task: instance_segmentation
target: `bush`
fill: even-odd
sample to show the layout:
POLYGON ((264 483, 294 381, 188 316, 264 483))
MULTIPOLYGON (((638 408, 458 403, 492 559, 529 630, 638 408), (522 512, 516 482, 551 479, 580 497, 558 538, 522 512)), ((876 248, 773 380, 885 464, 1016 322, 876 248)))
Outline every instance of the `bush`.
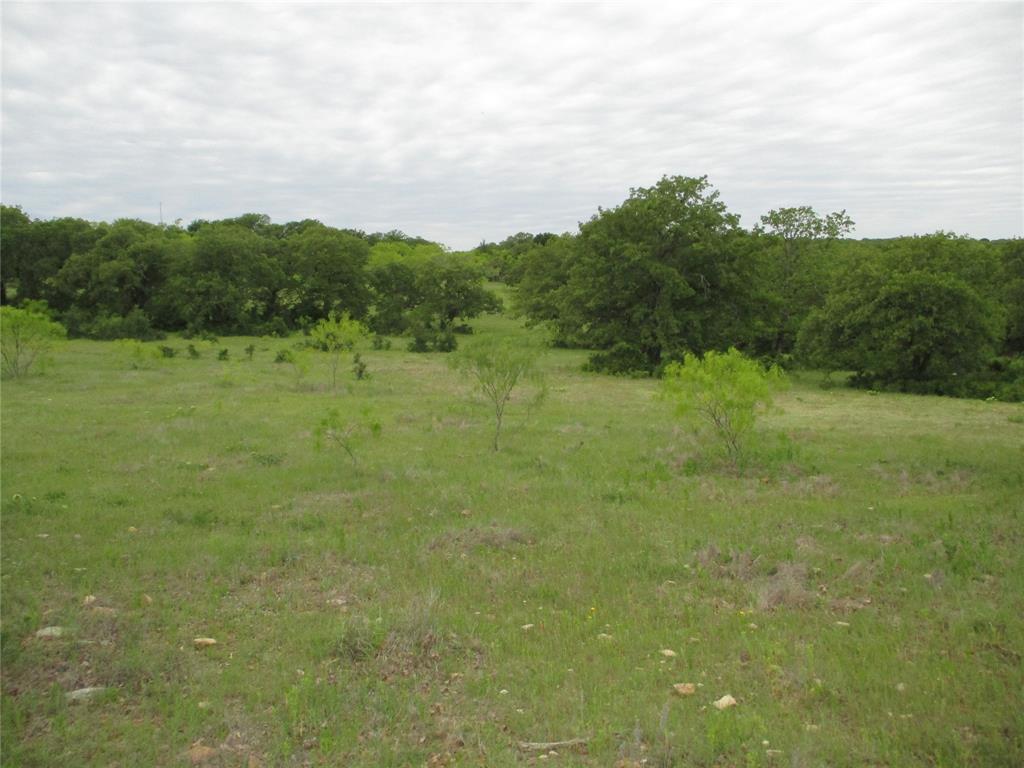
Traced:
POLYGON ((100 315, 90 322, 86 322, 80 326, 79 332, 86 337, 102 340, 131 339, 142 341, 150 341, 164 338, 165 334, 153 327, 149 318, 144 311, 136 306, 124 316, 106 314, 100 315))
POLYGON ((35 308, 19 309, 4 305, 0 310, 0 356, 3 374, 16 378, 27 374, 34 364, 44 358, 57 342, 66 337, 66 329, 35 308))
POLYGON ((361 323, 351 318, 347 312, 340 314, 332 312, 329 317, 321 320, 310 330, 310 346, 331 353, 332 389, 336 388, 337 370, 340 363, 340 359, 342 351, 352 351, 356 343, 368 333, 366 327, 361 323))
POLYGON ((708 351, 702 359, 692 354, 686 354, 682 362, 668 364, 664 369, 663 390, 666 397, 675 403, 677 414, 710 428, 720 442, 734 466, 738 466, 743 457, 746 438, 752 429, 758 412, 770 406, 773 391, 784 383, 783 374, 777 366, 767 369, 731 347, 726 353, 708 351))
POLYGON ((955 395, 964 391, 963 380, 981 376, 998 345, 1002 319, 998 308, 962 279, 951 272, 893 271, 901 266, 900 264, 866 265, 844 276, 822 309, 812 311, 800 332, 796 349, 802 361, 814 367, 855 372, 851 383, 867 388, 892 389, 905 392, 955 395))

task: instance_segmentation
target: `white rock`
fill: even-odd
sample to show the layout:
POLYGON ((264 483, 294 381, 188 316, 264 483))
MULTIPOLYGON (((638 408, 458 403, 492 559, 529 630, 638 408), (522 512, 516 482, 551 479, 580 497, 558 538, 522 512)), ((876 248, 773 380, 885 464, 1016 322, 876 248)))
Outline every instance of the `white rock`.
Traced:
POLYGON ((677 656, 676 652, 670 649, 664 649, 660 651, 661 655, 667 658, 673 658, 677 656))
POLYGON ((87 700, 102 692, 106 691, 107 687, 86 687, 66 693, 66 698, 68 702, 79 702, 87 700))
POLYGON ((48 626, 36 631, 35 636, 42 639, 59 638, 64 634, 64 628, 59 626, 48 626))
POLYGON ((731 695, 727 694, 712 703, 714 707, 720 710, 724 710, 737 705, 737 701, 731 695))

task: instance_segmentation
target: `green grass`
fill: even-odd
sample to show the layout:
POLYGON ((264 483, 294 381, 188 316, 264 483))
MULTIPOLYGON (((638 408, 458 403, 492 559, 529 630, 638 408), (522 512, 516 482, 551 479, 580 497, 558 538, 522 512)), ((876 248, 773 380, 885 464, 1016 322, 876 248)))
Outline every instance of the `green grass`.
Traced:
MULTIPOLYGON (((308 352, 307 373, 272 359, 296 340, 230 338, 198 345, 201 355, 162 359, 132 353, 132 345, 75 341, 65 345, 46 374, 2 385, 2 765, 188 765, 192 757, 212 765, 388 765, 983 766, 1024 764, 1024 536, 1024 428, 1019 405, 820 389, 813 378, 798 378, 759 425, 748 468, 735 474, 672 417, 654 382, 581 374, 582 352, 552 350, 543 361, 551 391, 543 407, 529 415, 511 406, 499 453, 491 452, 488 410, 438 355, 364 350, 371 377, 330 390, 326 356, 308 352), (379 437, 366 430, 353 437, 354 462, 341 449, 316 448, 315 430, 331 408, 361 424, 379 421, 379 437), (516 743, 586 738, 587 746, 541 760, 516 743), (85 703, 67 703, 64 693, 89 685, 109 690, 85 703), (710 704, 727 693, 739 704, 721 713, 710 704), (38 628, 63 626, 60 639, 35 638, 38 628), (673 683, 697 683, 694 696, 674 696, 673 683), (195 637, 214 637, 218 645, 197 651, 195 637)), ((523 333, 506 318, 484 318, 478 333, 523 333)))

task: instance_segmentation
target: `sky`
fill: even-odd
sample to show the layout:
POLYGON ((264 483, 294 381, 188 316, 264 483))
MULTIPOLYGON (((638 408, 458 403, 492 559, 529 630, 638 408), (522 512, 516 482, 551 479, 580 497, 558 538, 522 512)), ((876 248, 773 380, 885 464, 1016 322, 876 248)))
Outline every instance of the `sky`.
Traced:
POLYGON ((857 224, 856 237, 883 237, 943 230, 988 238, 1024 236, 1024 3, 901 3, 530 4, 2 4, 2 201, 39 218, 77 216, 98 221, 126 217, 187 222, 260 212, 279 222, 308 218, 370 232, 398 229, 461 249, 519 232, 565 232, 665 175, 706 176, 747 228, 774 207, 809 205, 821 213, 845 209, 857 224))

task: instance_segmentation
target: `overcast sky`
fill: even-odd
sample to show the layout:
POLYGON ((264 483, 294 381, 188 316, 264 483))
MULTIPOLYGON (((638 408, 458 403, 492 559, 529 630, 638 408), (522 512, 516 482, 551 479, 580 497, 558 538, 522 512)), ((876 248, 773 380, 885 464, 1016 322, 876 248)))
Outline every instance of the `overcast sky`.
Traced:
POLYGON ((1022 236, 1023 3, 883 4, 683 4, 678 8, 626 5, 462 5, 22 4, 2 3, 2 199, 38 218, 71 215, 102 221, 125 216, 157 221, 162 200, 164 221, 227 217, 255 210, 280 222, 308 217, 369 231, 398 228, 460 249, 520 231, 572 231, 598 209, 619 204, 633 187, 650 186, 663 175, 707 176, 748 228, 768 209, 807 204, 822 212, 846 208, 863 238, 944 230, 986 237, 1022 236))

